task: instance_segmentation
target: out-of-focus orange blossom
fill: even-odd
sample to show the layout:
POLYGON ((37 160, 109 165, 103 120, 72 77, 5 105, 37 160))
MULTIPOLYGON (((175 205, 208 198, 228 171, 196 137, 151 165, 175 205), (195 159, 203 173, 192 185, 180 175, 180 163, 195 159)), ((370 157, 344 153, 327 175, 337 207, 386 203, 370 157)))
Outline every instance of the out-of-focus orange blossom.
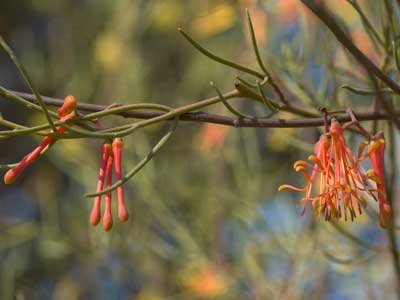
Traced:
POLYGON ((296 0, 284 0, 280 1, 277 1, 277 9, 280 19, 284 22, 290 22, 296 19, 298 15, 299 11, 298 10, 298 1, 296 0))
POLYGON ((206 154, 212 151, 217 150, 222 148, 225 142, 229 127, 210 123, 206 123, 202 125, 202 126, 199 132, 194 139, 195 148, 199 149, 199 151, 206 154))
POLYGON ((194 295, 199 297, 198 300, 202 300, 201 296, 202 297, 206 297, 217 296, 223 294, 226 290, 226 283, 221 273, 217 269, 212 266, 208 264, 204 264, 199 266, 190 268, 189 270, 184 272, 185 274, 184 284, 187 289, 194 295))
MULTIPOLYGON (((348 23, 357 22, 359 22, 359 16, 356 10, 349 4, 347 0, 327 0, 326 3, 328 9, 345 21, 348 23)), ((358 3, 361 7, 363 6, 364 0, 359 0, 358 3)))
POLYGON ((375 49, 371 40, 368 35, 363 29, 359 28, 354 30, 351 33, 352 39, 353 41, 360 50, 372 60, 376 63, 378 63, 379 57, 379 56, 375 49))

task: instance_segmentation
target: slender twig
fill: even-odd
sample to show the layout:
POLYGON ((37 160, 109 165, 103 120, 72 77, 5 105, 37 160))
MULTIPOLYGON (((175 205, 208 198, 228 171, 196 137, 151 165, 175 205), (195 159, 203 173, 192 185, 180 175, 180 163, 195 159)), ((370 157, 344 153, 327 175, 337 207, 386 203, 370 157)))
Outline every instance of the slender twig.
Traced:
POLYGON ((377 77, 381 80, 395 92, 400 95, 400 86, 393 80, 388 76, 381 71, 381 69, 372 62, 351 40, 346 34, 340 27, 332 14, 328 11, 324 5, 314 0, 299 0, 302 2, 328 27, 338 40, 356 59, 363 67, 373 73, 377 77))
POLYGON ((238 111, 233 107, 230 105, 221 92, 215 84, 211 80, 210 84, 215 90, 221 101, 228 110, 233 114, 239 117, 240 118, 253 118, 253 117, 242 113, 238 111))
POLYGON ((268 70, 265 66, 261 58, 260 53, 258 48, 255 34, 254 29, 250 15, 250 14, 247 8, 246 10, 248 25, 250 31, 251 39, 253 47, 256 57, 258 63, 260 67, 263 71, 267 78, 267 81, 272 87, 278 95, 283 104, 288 104, 288 102, 284 95, 282 91, 276 83, 268 70))
POLYGON ((397 35, 397 31, 394 23, 393 16, 393 8, 391 4, 388 0, 383 0, 386 12, 387 18, 389 25, 390 30, 392 34, 392 38, 396 37, 397 35))
POLYGON ((246 67, 238 64, 234 62, 220 57, 214 54, 207 50, 198 43, 185 32, 180 28, 178 28, 178 30, 194 47, 206 56, 212 59, 213 60, 238 70, 244 72, 262 79, 264 78, 264 75, 256 71, 246 67))
POLYGON ((340 87, 356 94, 366 96, 379 94, 377 93, 392 93, 394 92, 390 89, 385 89, 377 90, 371 89, 373 90, 353 87, 349 85, 343 85, 340 87))
POLYGON ((41 98, 39 93, 38 93, 34 87, 32 82, 25 69, 19 61, 13 51, 4 40, 0 35, 0 44, 10 57, 13 62, 17 68, 31 91, 32 91, 40 105, 41 109, 45 115, 47 120, 51 127, 54 132, 56 133, 59 131, 57 131, 49 112, 45 104, 41 98))
POLYGON ((271 112, 271 113, 275 113, 279 111, 280 107, 275 103, 267 97, 266 97, 264 93, 261 85, 259 81, 257 81, 257 87, 262 99, 264 104, 271 112))
POLYGON ((357 1, 347 0, 347 1, 358 13, 359 14, 365 28, 367 32, 370 32, 374 38, 375 38, 382 47, 385 48, 385 44, 383 40, 376 30, 367 17, 364 13, 357 1))
MULTIPOLYGON (((189 111, 185 112, 179 114, 179 120, 195 122, 203 122, 212 123, 235 127, 265 127, 288 128, 315 127, 324 125, 324 119, 319 117, 315 114, 308 118, 288 119, 276 119, 254 118, 244 118, 240 119, 198 111, 189 111)), ((151 119, 167 115, 161 111, 145 110, 133 110, 123 112, 116 114, 126 118, 151 119)), ((356 112, 355 115, 359 121, 384 120, 391 120, 390 114, 383 112, 372 112, 356 112)), ((104 110, 107 106, 79 102, 77 106, 80 111, 99 112, 104 110)), ((50 105, 60 107, 64 100, 44 96, 42 96, 44 102, 50 105)), ((35 101, 34 95, 13 91, 11 92, 30 101, 35 101)), ((338 121, 343 122, 351 121, 351 118, 346 114, 335 116, 338 121)), ((209 101, 216 102, 220 101, 219 97, 213 97, 195 103, 204 103, 204 101, 209 101)), ((225 99, 232 97, 238 93, 234 91, 224 94, 225 99)), ((45 125, 40 127, 40 131, 49 127, 45 125)), ((396 116, 400 116, 400 111, 393 112, 396 116)), ((170 120, 174 117, 169 116, 166 120, 170 120)), ((65 124, 62 122, 57 122, 54 124, 65 124)))

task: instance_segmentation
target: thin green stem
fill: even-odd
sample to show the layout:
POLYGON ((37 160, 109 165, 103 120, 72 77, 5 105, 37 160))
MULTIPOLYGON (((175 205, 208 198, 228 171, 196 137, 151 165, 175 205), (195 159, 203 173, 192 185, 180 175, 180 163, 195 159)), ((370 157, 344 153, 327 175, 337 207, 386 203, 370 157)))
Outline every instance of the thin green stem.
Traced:
POLYGON ((365 69, 373 74, 381 80, 397 94, 400 94, 400 86, 391 78, 387 75, 358 48, 351 40, 347 35, 343 29, 338 25, 338 21, 336 19, 326 8, 320 1, 312 0, 299 0, 307 7, 326 25, 339 41, 354 57, 365 69))
POLYGON ((40 105, 41 109, 45 115, 49 124, 54 132, 58 132, 57 131, 49 112, 47 108, 40 95, 33 86, 33 85, 26 71, 22 65, 19 61, 14 53, 1 36, 0 37, 0 44, 10 57, 13 62, 21 74, 24 80, 30 89, 36 97, 36 98, 40 105))
MULTIPOLYGON (((31 133, 33 132, 41 136, 45 136, 49 134, 42 132, 38 132, 37 128, 30 127, 26 127, 21 125, 4 119, 0 113, 0 124, 7 127, 12 128, 14 128, 14 130, 8 130, 0 131, 0 135, 2 138, 7 137, 15 136, 15 135, 31 133)), ((45 124, 44 127, 49 127, 49 124, 45 124)))
POLYGON ((275 82, 267 68, 265 66, 261 58, 258 47, 255 35, 254 29, 248 9, 246 9, 247 18, 253 47, 256 57, 258 63, 260 67, 263 71, 267 78, 267 81, 272 87, 278 95, 283 104, 288 104, 288 102, 283 93, 279 87, 275 82))
POLYGON ((262 89, 262 87, 259 81, 257 81, 257 84, 258 90, 261 96, 261 98, 264 104, 269 108, 272 113, 276 113, 280 109, 279 105, 273 102, 273 101, 266 97, 262 89))
POLYGON ((392 35, 392 39, 396 39, 395 38, 397 35, 397 31, 394 23, 393 16, 393 8, 391 4, 388 0, 384 0, 384 2, 386 13, 388 19, 389 25, 392 35))
POLYGON ((252 75, 262 79, 264 78, 264 75, 254 70, 238 64, 234 62, 220 57, 212 53, 204 48, 198 43, 193 39, 185 32, 180 28, 178 28, 178 30, 188 41, 191 44, 198 50, 203 54, 213 60, 238 70, 252 75))
POLYGON ((386 88, 378 90, 365 89, 353 87, 349 85, 344 85, 340 87, 354 93, 360 95, 367 96, 372 95, 376 95, 379 93, 394 93, 392 89, 386 88))
POLYGON ((247 81, 239 76, 236 76, 236 79, 240 81, 240 83, 241 83, 250 88, 257 88, 257 85, 255 84, 253 84, 247 81))
POLYGON ((255 35, 255 33, 251 18, 250 14, 248 9, 246 9, 246 13, 247 17, 248 25, 250 32, 252 44, 256 57, 258 63, 260 68, 261 68, 266 76, 270 77, 270 73, 269 72, 265 66, 261 58, 257 43, 255 35))
POLYGON ((367 32, 371 32, 371 33, 378 43, 384 48, 385 48, 385 43, 374 27, 369 20, 362 10, 360 6, 357 1, 353 0, 347 0, 347 1, 357 12, 359 14, 364 26, 367 30, 367 32))
POLYGON ((221 101, 228 110, 233 114, 239 117, 240 118, 253 118, 253 117, 249 115, 243 114, 238 111, 230 105, 220 91, 216 85, 211 81, 210 84, 215 90, 219 97, 221 101))
MULTIPOLYGON (((33 109, 37 111, 42 112, 42 110, 41 106, 31 102, 13 93, 5 88, 1 86, 0 87, 0 95, 6 98, 13 100, 18 103, 23 105, 29 109, 33 109)), ((48 113, 56 118, 58 118, 58 114, 52 111, 48 111, 48 113)))

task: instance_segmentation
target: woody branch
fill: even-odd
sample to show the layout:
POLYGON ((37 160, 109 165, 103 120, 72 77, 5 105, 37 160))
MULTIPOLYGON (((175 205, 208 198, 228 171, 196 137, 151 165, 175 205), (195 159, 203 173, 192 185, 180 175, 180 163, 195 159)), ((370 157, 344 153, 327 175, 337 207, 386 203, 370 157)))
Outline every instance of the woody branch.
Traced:
MULTIPOLYGON (((292 119, 272 118, 237 118, 221 115, 213 114, 201 111, 192 111, 183 113, 179 115, 179 120, 195 122, 204 122, 236 127, 253 127, 276 128, 290 128, 315 127, 324 125, 324 117, 303 118, 292 119)), ((150 119, 164 115, 165 113, 157 111, 147 110, 129 110, 116 114, 125 118, 150 119)), ((385 112, 371 111, 366 112, 355 112, 356 117, 360 121, 389 120, 392 118, 390 114, 385 112)), ((80 102, 76 105, 80 111, 93 112, 97 112, 104 111, 107 106, 80 102)), ((48 105, 58 107, 62 105, 63 100, 46 96, 42 96, 43 101, 48 105)), ((33 94, 11 91, 12 93, 36 104, 36 99, 33 94)), ((336 119, 341 122, 346 122, 351 121, 351 117, 347 114, 337 115, 336 119)), ((208 101, 215 98, 207 98, 198 102, 208 101)), ((400 115, 400 110, 394 113, 398 118, 400 115)), ((173 118, 169 118, 171 121, 173 118)), ((229 92, 234 93, 235 91, 229 92)))

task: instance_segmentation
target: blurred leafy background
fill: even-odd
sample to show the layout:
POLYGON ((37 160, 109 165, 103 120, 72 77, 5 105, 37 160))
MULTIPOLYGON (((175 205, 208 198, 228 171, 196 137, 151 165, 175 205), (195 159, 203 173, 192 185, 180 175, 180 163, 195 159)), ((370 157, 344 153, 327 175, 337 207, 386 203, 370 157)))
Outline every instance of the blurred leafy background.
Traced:
MULTIPOLYGON (((292 170, 292 161, 307 157, 318 135, 318 129, 235 129, 207 124, 181 122, 172 139, 155 159, 126 186, 130 220, 125 225, 116 221, 110 233, 89 225, 91 201, 83 197, 84 192, 93 191, 97 182, 101 140, 63 140, 30 167, 14 185, 0 187, 0 299, 149 299, 393 299, 395 288, 391 255, 386 250, 364 247, 339 231, 345 230, 370 245, 387 245, 386 235, 368 215, 355 223, 343 223, 339 229, 316 219, 309 211, 302 218, 294 204, 297 195, 288 192, 277 194, 276 187, 283 183, 295 181, 297 177, 292 170)), ((181 26, 209 50, 248 65, 256 66, 245 21, 245 8, 249 8, 263 57, 268 65, 285 85, 285 92, 310 107, 358 104, 357 108, 368 107, 373 101, 363 101, 339 87, 346 83, 364 83, 361 73, 317 20, 296 1, 288 0, 185 1, 171 0, 60 0, 20 1, 2 0, 0 4, 0 34, 10 43, 42 94, 60 98, 71 93, 84 102, 103 104, 151 101, 177 107, 215 94, 208 82, 213 79, 223 91, 232 89, 236 72, 213 62, 200 54, 177 33, 176 28, 181 26)), ((144 156, 164 130, 165 126, 153 126, 136 132, 125 140, 124 170, 144 156)), ((358 15, 345 0, 324 1, 346 21, 357 44, 372 58, 379 62, 379 57, 364 31, 358 15)), ((2 163, 16 162, 39 141, 34 137, 17 137, 1 141, 0 154, 2 163)), ((43 116, 2 98, 0 105, 2 115, 18 123, 32 125, 44 120, 43 116)), ((6 54, 0 52, 0 81, 2 86, 19 91, 28 91, 6 54)), ((379 1, 361 1, 375 24, 382 22, 379 1)), ((253 113, 263 113, 261 108, 239 103, 243 109, 253 113)), ((223 106, 217 105, 208 111, 228 114, 223 106)))

